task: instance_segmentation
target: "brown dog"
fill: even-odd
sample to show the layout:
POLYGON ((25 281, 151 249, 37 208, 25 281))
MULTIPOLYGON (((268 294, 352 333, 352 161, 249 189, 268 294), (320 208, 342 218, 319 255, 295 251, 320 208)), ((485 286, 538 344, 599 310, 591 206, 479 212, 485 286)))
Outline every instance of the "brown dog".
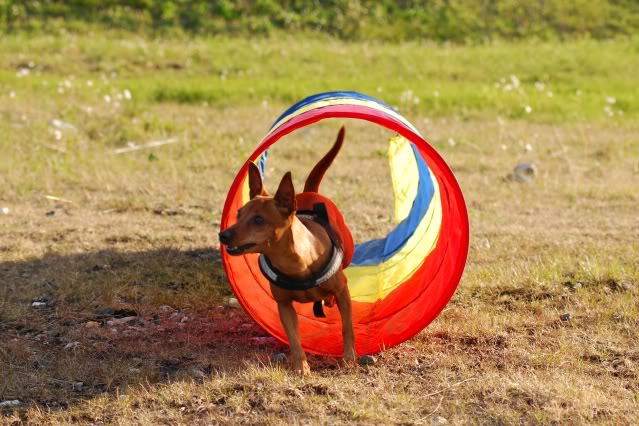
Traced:
MULTIPOLYGON (((237 223, 218 234, 221 244, 225 245, 228 255, 239 255, 247 253, 261 253, 271 267, 293 282, 311 282, 310 288, 302 290, 292 290, 283 288, 272 281, 270 288, 278 307, 279 315, 290 345, 293 369, 303 375, 311 374, 305 353, 302 349, 297 316, 292 302, 305 303, 323 301, 328 305, 335 299, 341 316, 344 347, 343 358, 348 363, 355 363, 356 357, 350 295, 341 263, 331 268, 331 262, 335 262, 335 242, 330 229, 305 215, 296 216, 296 196, 290 171, 284 175, 274 196, 269 196, 263 184, 259 170, 253 162, 249 162, 249 179, 250 201, 238 210, 237 223), (330 272, 324 275, 319 285, 317 275, 327 271, 327 266, 330 272)), ((344 137, 344 128, 342 128, 334 145, 312 170, 305 184, 305 192, 316 192, 323 176, 341 148, 344 137)))

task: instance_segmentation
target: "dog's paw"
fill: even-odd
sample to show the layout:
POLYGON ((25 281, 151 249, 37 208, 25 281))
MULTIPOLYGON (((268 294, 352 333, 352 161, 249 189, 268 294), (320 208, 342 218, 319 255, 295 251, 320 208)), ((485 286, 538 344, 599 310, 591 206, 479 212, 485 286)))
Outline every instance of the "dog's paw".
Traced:
POLYGON ((304 360, 300 362, 295 362, 293 365, 293 369, 295 373, 303 377, 310 376, 311 372, 310 367, 307 361, 305 360, 304 360))
POLYGON ((345 352, 343 355, 342 362, 345 366, 352 367, 357 365, 357 357, 354 351, 349 351, 351 352, 345 352))

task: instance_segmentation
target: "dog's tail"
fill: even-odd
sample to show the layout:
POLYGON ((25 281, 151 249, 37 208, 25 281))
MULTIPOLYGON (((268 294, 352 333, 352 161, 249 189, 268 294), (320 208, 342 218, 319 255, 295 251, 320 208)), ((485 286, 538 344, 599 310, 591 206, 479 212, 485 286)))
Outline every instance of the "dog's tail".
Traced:
POLYGON ((342 126, 339 132, 336 140, 333 146, 315 166, 310 173, 305 183, 304 192, 312 192, 317 193, 322 179, 326 171, 335 159, 341 148, 344 140, 345 128, 342 126))

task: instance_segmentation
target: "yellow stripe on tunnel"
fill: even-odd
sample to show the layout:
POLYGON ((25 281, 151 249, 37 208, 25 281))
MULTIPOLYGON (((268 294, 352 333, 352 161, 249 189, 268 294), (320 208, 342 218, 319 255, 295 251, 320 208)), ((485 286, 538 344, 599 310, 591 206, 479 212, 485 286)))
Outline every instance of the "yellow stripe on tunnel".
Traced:
POLYGON ((439 188, 436 179, 431 175, 435 191, 427 212, 411 237, 397 253, 386 261, 377 265, 363 266, 351 266, 344 271, 347 277, 352 300, 363 302, 372 303, 384 298, 409 278, 419 267, 436 246, 439 236, 442 220, 442 209, 439 188))
POLYGON ((409 215, 416 197, 419 185, 419 171, 415 157, 415 153, 409 141, 401 136, 397 136, 389 139, 389 159, 391 176, 394 193, 394 216, 396 223, 399 223, 409 215))

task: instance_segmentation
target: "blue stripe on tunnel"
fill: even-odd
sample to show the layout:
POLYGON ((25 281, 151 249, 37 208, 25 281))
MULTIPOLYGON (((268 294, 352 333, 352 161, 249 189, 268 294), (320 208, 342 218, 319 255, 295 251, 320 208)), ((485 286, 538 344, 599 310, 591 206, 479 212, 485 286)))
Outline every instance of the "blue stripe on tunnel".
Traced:
POLYGON ((416 159, 419 175, 419 184, 416 198, 409 214, 399 225, 384 238, 369 241, 356 245, 352 261, 351 266, 368 266, 378 264, 388 259, 401 249, 413 234, 417 227, 423 219, 431 203, 434 193, 433 183, 428 169, 422 157, 415 146, 411 143, 411 146, 416 159))
POLYGON ((279 116, 275 121, 269 130, 271 130, 280 120, 293 113, 298 109, 317 101, 332 99, 354 99, 374 102, 390 110, 395 111, 395 109, 384 102, 378 99, 353 91, 335 91, 331 92, 327 92, 314 95, 306 98, 296 103, 279 116))

